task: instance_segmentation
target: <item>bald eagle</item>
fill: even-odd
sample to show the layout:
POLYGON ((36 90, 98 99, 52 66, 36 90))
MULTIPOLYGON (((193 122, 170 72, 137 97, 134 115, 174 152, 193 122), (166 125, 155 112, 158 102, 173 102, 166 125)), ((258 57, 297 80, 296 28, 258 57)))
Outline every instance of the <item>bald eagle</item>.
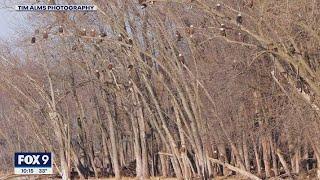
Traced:
POLYGON ((31 43, 34 44, 36 42, 36 38, 33 36, 31 39, 31 43))
POLYGON ((108 64, 108 69, 111 70, 113 69, 113 64, 111 63, 108 64))
POLYGON ((95 37, 96 35, 96 30, 95 29, 91 29, 90 34, 91 37, 95 37))
POLYGON ((241 25, 243 21, 241 13, 239 13, 236 18, 236 21, 238 25, 241 25))
POLYGON ((185 64, 185 60, 183 55, 180 53, 178 55, 178 59, 181 63, 185 64))
POLYGON ((220 35, 226 37, 226 33, 225 28, 220 28, 220 35))
POLYGON ((63 27, 60 25, 58 29, 58 31, 61 35, 63 32, 63 27))
POLYGON ((43 39, 48 39, 48 33, 49 32, 45 31, 43 33, 43 39))
POLYGON ((219 2, 217 5, 216 3, 216 8, 217 10, 221 10, 221 4, 219 2))
POLYGON ((86 29, 84 27, 80 32, 80 36, 86 36, 86 29))
POLYGON ((147 3, 146 0, 140 0, 137 2, 141 5, 142 9, 146 8, 147 7, 147 3))

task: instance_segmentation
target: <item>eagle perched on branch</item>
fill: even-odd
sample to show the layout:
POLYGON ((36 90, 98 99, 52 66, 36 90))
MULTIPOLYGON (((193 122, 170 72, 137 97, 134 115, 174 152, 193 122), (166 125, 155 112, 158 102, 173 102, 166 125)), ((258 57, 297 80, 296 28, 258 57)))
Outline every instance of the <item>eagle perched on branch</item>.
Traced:
POLYGON ((142 6, 142 10, 143 9, 147 7, 147 1, 145 0, 138 0, 138 3, 142 6))
POLYGON ((150 3, 151 5, 154 4, 154 1, 150 0, 152 1, 148 0, 150 1, 144 0, 138 0, 138 3, 141 5, 142 9, 146 8, 147 7, 147 3, 150 3))

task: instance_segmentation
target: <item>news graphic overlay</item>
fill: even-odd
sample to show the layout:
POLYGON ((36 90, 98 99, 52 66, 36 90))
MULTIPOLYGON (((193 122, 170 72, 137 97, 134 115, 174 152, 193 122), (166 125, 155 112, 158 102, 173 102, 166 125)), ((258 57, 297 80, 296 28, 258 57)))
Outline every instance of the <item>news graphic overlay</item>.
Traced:
POLYGON ((41 152, 37 153, 21 152, 17 153, 15 153, 14 158, 14 173, 17 174, 53 174, 52 165, 53 161, 52 160, 52 153, 45 153, 41 152))

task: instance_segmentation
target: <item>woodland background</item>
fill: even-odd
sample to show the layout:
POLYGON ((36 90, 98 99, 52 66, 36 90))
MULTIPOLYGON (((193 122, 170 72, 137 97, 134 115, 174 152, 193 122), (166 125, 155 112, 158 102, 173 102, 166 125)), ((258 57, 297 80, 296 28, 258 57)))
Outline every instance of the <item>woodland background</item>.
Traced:
POLYGON ((302 173, 309 174, 305 178, 320 178, 320 147, 319 114, 320 76, 319 71, 320 49, 320 2, 316 0, 159 0, 152 1, 134 0, 95 0, 89 1, 55 0, 39 1, 33 3, 46 4, 93 4, 98 6, 98 12, 62 12, 29 13, 28 18, 33 26, 20 33, 21 37, 11 46, 2 42, 0 52, 0 169, 3 174, 12 173, 13 153, 19 151, 48 151, 54 153, 55 172, 64 179, 93 177, 97 178, 130 176, 145 179, 155 176, 174 177, 181 179, 207 179, 222 176, 239 175, 251 179, 272 178, 276 177, 294 179, 302 173))

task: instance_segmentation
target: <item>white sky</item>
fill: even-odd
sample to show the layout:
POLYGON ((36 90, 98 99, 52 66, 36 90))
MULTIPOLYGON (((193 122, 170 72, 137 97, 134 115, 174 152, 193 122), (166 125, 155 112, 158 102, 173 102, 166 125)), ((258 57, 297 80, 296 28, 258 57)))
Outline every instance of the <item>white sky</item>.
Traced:
POLYGON ((11 32, 12 34, 13 29, 10 21, 11 17, 10 19, 11 14, 9 10, 5 9, 0 9, 0 37, 3 38, 9 37, 8 36, 11 32))
POLYGON ((12 1, 4 0, 0 0, 0 39, 4 39, 7 40, 11 38, 17 38, 17 32, 21 29, 26 27, 26 23, 25 12, 18 12, 14 10, 14 5, 13 0, 12 1))

